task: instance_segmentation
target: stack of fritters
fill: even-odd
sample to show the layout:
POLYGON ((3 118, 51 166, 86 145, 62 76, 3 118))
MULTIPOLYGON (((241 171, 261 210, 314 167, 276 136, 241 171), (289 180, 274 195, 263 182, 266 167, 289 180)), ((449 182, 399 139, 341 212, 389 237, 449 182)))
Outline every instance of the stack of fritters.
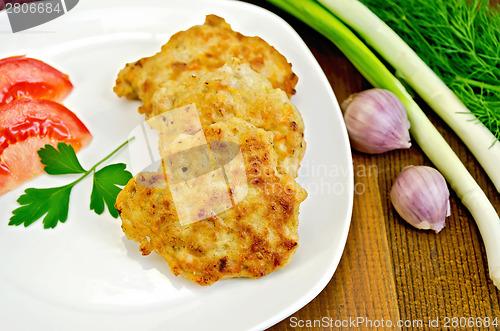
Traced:
MULTIPOLYGON (((118 196, 116 206, 121 215, 123 230, 128 238, 141 243, 140 249, 145 256, 154 250, 164 257, 175 275, 180 275, 201 285, 210 285, 221 279, 240 277, 258 278, 284 267, 290 262, 298 244, 298 223, 299 205, 308 195, 295 180, 305 149, 303 121, 299 112, 289 99, 294 90, 297 79, 286 59, 259 37, 246 37, 232 30, 223 19, 209 14, 204 25, 194 27, 174 35, 158 54, 127 65, 119 74, 115 91, 118 95, 141 99, 145 104, 139 109, 150 119, 182 106, 194 104, 198 110, 202 130, 210 149, 214 146, 210 142, 231 142, 240 146, 248 187, 243 199, 237 199, 231 187, 228 192, 234 205, 226 210, 189 224, 182 225, 167 178, 162 171, 141 173, 135 176, 118 196)), ((193 202, 208 201, 216 204, 221 197, 195 191, 187 199, 193 202)))

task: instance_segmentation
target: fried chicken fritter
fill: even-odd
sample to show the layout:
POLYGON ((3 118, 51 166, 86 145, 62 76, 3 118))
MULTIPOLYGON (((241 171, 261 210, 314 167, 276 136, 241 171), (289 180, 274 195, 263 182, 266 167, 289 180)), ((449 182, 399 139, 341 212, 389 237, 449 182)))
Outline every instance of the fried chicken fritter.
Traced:
MULTIPOLYGON (((145 256, 154 251, 164 257, 175 275, 180 275, 201 285, 210 285, 219 280, 237 277, 260 278, 289 264, 298 244, 298 216, 300 203, 305 199, 307 194, 294 179, 277 171, 278 161, 277 155, 272 146, 273 134, 257 127, 241 119, 234 117, 202 128, 207 141, 229 141, 239 145, 244 162, 248 188, 243 199, 231 208, 206 219, 181 226, 171 192, 162 172, 141 173, 132 179, 118 196, 116 206, 121 215, 123 230, 128 238, 141 243, 140 249, 145 256)), ((192 202, 200 200, 219 200, 218 195, 208 195, 204 192, 193 191, 190 198, 192 202)), ((236 200, 232 190, 228 190, 232 200, 236 200)))
POLYGON ((300 113, 290 101, 282 90, 273 88, 267 79, 253 70, 245 63, 241 63, 236 59, 232 59, 226 65, 211 72, 207 72, 192 80, 189 86, 175 81, 167 82, 155 92, 151 100, 151 104, 141 107, 149 119, 172 109, 191 104, 195 104, 199 112, 202 126, 206 126, 231 117, 239 117, 257 126, 273 133, 273 145, 278 155, 280 170, 293 177, 297 176, 298 169, 305 152, 306 144, 304 140, 304 124, 300 113))
POLYGON ((114 90, 118 96, 125 96, 130 99, 139 99, 147 104, 155 90, 164 83, 170 80, 176 80, 182 82, 190 81, 191 77, 208 71, 212 71, 222 66, 230 59, 234 57, 249 63, 252 69, 262 74, 272 83, 273 87, 283 89, 289 97, 295 93, 295 86, 298 80, 286 58, 273 47, 259 37, 248 37, 232 30, 230 25, 226 23, 224 19, 214 15, 207 15, 204 25, 194 26, 185 31, 181 31, 173 35, 167 43, 163 45, 160 52, 153 56, 140 59, 134 63, 129 63, 119 73, 114 90))

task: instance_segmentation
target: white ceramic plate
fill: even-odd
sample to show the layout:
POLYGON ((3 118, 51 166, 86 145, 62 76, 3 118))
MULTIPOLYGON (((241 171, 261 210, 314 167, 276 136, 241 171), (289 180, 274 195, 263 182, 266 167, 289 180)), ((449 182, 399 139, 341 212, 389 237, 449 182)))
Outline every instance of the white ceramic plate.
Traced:
MULTIPOLYGON (((125 140, 129 132, 143 120, 136 110, 140 103, 117 98, 112 91, 117 72, 127 63, 155 53, 171 34, 203 22, 206 14, 216 14, 225 18, 237 32, 262 37, 286 56, 299 77, 296 95, 291 99, 302 112, 306 126, 307 151, 301 168, 299 181, 309 191, 309 198, 301 205, 299 250, 288 267, 258 280, 240 279, 221 281, 210 287, 201 287, 174 275, 159 255, 141 256, 137 244, 126 239, 120 228, 121 222, 108 215, 98 216, 88 208, 91 188, 90 177, 73 189, 68 221, 52 230, 43 230, 41 220, 26 228, 7 225, 17 199, 27 187, 50 187, 67 183, 72 178, 43 175, 20 188, 0 197, 0 330, 21 330, 233 330, 264 329, 289 316, 313 299, 326 285, 333 275, 342 254, 350 223, 353 194, 353 172, 349 145, 338 104, 324 73, 300 37, 280 18, 261 8, 235 1, 180 1, 84 0, 65 15, 41 26, 15 34, 11 33, 5 12, 0 13, 0 58, 22 54, 40 59, 68 74, 76 88, 63 103, 78 115, 93 134, 93 142, 78 154, 85 168, 89 167, 125 140)), ((124 151, 111 162, 128 162, 128 153, 124 151)))

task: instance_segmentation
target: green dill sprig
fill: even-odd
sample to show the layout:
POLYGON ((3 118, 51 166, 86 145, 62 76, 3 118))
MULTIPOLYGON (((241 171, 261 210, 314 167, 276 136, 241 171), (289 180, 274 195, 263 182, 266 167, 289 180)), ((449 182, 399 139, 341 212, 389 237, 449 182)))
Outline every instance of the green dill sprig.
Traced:
POLYGON ((492 132, 496 139, 500 140, 500 8, 491 6, 487 0, 458 0, 448 1, 414 0, 360 0, 395 31, 445 83, 477 118, 482 123, 492 132))

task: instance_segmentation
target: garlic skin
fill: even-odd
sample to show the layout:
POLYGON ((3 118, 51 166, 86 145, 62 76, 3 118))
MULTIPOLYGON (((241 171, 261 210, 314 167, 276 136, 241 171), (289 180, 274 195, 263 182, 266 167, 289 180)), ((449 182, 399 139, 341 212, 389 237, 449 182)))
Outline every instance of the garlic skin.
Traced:
POLYGON ((391 201, 398 214, 407 222, 417 228, 427 230, 431 229, 437 232, 441 231, 444 227, 446 217, 450 215, 449 192, 446 181, 439 171, 433 168, 426 166, 408 166, 402 170, 396 179, 391 189, 390 196, 391 201))
POLYGON ((404 106, 397 96, 391 92, 383 89, 374 88, 351 95, 342 103, 341 107, 344 113, 344 119, 351 143, 352 147, 361 152, 372 154, 381 153, 396 149, 407 148, 411 147, 409 130, 410 124, 404 106))

